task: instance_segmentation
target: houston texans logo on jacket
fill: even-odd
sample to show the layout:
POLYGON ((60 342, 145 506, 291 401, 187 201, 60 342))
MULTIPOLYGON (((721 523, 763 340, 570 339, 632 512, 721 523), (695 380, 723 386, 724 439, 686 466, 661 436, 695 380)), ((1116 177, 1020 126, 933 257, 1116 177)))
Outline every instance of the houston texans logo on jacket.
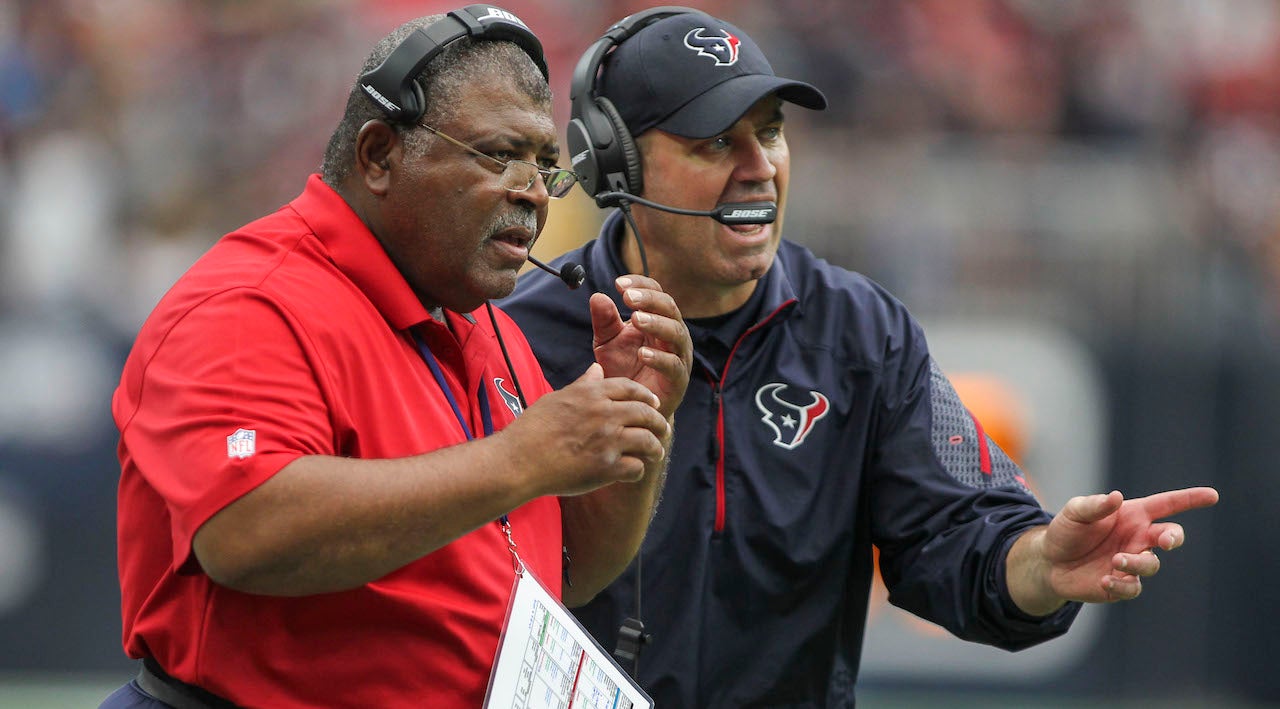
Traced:
POLYGON ((778 395, 780 391, 788 387, 784 383, 769 383, 761 387, 757 392, 755 398, 758 407, 763 414, 762 421, 775 432, 773 443, 788 450, 794 449, 800 445, 813 429, 814 424, 830 410, 829 400, 823 394, 810 390, 811 402, 802 406, 786 401, 778 395))
POLYGON ((687 33, 684 39, 685 46, 696 51, 698 56, 705 56, 713 58, 717 66, 731 66, 738 61, 740 40, 726 30, 720 29, 721 35, 703 36, 704 28, 697 28, 687 33))

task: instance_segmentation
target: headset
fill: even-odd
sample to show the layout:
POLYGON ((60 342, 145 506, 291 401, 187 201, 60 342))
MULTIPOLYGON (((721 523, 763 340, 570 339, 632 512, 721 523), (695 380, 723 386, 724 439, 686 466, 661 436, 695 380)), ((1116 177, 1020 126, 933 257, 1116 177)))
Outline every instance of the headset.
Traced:
POLYGON ((425 66, 452 42, 465 36, 477 40, 508 41, 515 43, 535 62, 545 79, 550 77, 540 41, 516 15, 492 5, 474 4, 447 13, 446 17, 424 28, 417 28, 404 39, 379 66, 361 75, 358 82, 360 87, 373 103, 381 109, 393 123, 413 124, 420 120, 426 109, 423 87, 415 80, 425 66))
POLYGON ((776 202, 726 203, 711 211, 679 208, 650 201, 638 196, 643 189, 643 170, 638 148, 618 110, 608 98, 596 95, 596 86, 601 64, 609 52, 650 24, 677 15, 701 12, 693 8, 678 6, 660 6, 627 16, 609 28, 580 58, 571 77, 571 119, 566 130, 566 141, 570 152, 572 165, 584 190, 600 207, 619 206, 635 236, 644 275, 649 275, 647 255, 629 207, 632 202, 675 214, 710 217, 723 224, 765 224, 774 222, 778 212, 776 202))
MULTIPOLYGON (((363 92, 392 122, 407 125, 417 124, 425 112, 426 106, 423 88, 416 78, 428 63, 442 52, 448 44, 463 37, 470 37, 474 40, 510 41, 518 45, 535 63, 546 80, 550 77, 540 41, 516 15, 494 6, 474 4, 447 13, 446 17, 424 28, 416 28, 374 69, 361 75, 358 82, 363 92)), ((554 269, 529 255, 529 260, 537 266, 559 277, 571 288, 578 288, 585 279, 583 267, 574 264, 562 271, 554 269)))
POLYGON ((615 203, 613 196, 601 198, 604 193, 619 192, 637 196, 643 189, 642 168, 638 149, 617 109, 609 99, 596 95, 596 84, 601 63, 611 50, 648 25, 670 16, 698 12, 695 8, 676 6, 661 6, 642 11, 628 16, 616 23, 582 55, 571 77, 571 119, 565 133, 573 167, 584 190, 603 206, 615 203))

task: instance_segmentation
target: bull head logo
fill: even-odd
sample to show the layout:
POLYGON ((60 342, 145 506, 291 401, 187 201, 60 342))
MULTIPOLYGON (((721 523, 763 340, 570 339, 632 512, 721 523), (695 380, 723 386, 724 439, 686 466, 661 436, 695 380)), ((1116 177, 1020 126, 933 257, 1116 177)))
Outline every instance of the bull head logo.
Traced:
POLYGON ((685 46, 696 52, 698 56, 706 56, 714 59, 717 66, 731 66, 737 62, 739 55, 739 47, 741 40, 723 29, 719 30, 720 35, 703 36, 704 28, 695 28, 686 34, 684 41, 685 46))
POLYGON ((755 399, 758 408, 763 414, 762 421, 775 432, 773 443, 785 449, 792 450, 799 446, 813 429, 814 424, 830 410, 829 400, 823 394, 813 391, 808 392, 812 398, 811 402, 803 406, 792 403, 781 398, 778 393, 788 386, 781 383, 770 383, 763 386, 757 391, 755 399))

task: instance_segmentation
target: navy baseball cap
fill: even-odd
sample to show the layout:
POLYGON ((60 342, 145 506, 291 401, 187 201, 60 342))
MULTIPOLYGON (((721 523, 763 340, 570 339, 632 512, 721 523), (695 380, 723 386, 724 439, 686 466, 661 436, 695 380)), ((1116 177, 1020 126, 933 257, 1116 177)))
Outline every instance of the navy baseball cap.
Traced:
POLYGON ((670 16, 646 26, 620 44, 605 58, 597 94, 611 100, 634 137, 653 127, 687 138, 707 138, 727 130, 760 99, 774 92, 782 99, 809 109, 822 110, 828 105, 824 95, 810 84, 776 76, 768 60, 752 39, 735 26, 700 11, 670 16))

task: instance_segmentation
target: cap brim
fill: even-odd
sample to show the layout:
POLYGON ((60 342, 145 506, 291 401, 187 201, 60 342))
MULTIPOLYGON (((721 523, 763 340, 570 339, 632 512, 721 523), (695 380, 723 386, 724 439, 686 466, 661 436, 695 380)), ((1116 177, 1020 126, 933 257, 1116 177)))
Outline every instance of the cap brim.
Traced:
POLYGON ((783 100, 813 110, 824 110, 828 103, 820 90, 807 83, 764 74, 753 74, 730 79, 706 91, 653 127, 682 137, 698 139, 711 137, 725 131, 735 123, 758 101, 768 95, 775 93, 783 100))

